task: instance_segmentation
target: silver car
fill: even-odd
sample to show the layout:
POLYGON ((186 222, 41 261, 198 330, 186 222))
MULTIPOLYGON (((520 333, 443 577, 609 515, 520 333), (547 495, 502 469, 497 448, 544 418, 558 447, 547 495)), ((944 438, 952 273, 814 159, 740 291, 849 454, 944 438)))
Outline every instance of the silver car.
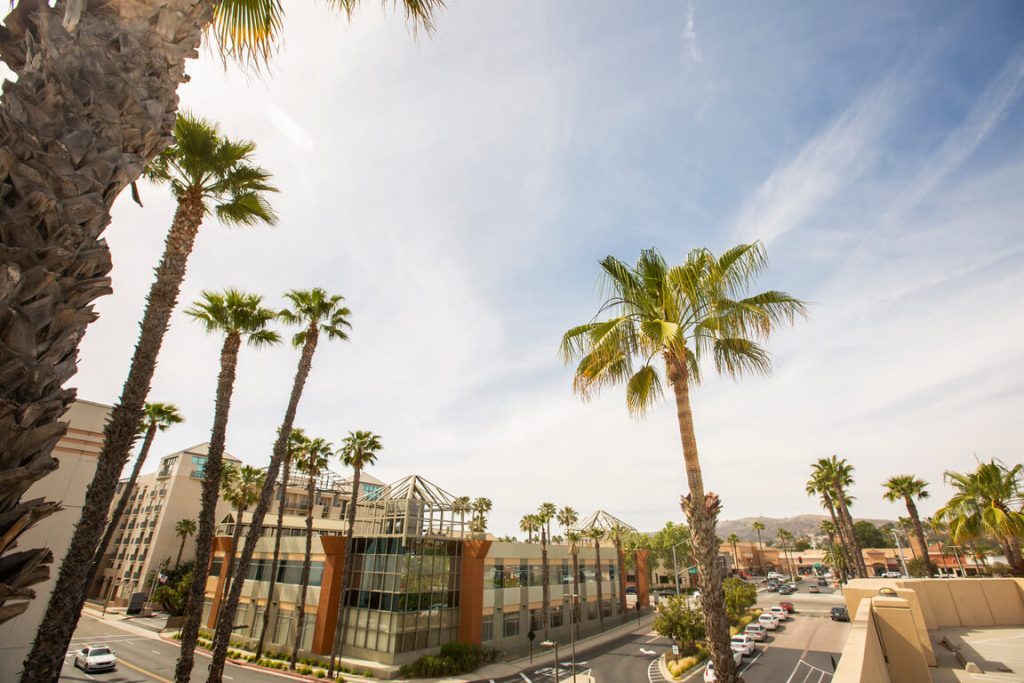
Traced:
POLYGON ((116 669, 116 658, 115 654, 108 646, 102 645, 86 646, 75 654, 74 665, 87 673, 102 671, 112 671, 116 669))

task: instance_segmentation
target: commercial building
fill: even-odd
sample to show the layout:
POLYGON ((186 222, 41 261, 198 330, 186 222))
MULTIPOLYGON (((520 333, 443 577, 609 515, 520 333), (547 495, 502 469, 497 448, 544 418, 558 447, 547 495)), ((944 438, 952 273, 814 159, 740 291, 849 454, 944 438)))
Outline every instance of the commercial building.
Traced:
MULTIPOLYGON (((454 496, 419 476, 409 476, 388 486, 362 493, 358 500, 349 590, 342 592, 345 553, 344 522, 333 514, 334 504, 318 506, 315 513, 311 576, 301 648, 303 656, 330 654, 340 605, 344 599, 343 656, 358 659, 379 676, 388 676, 399 666, 454 640, 498 648, 510 655, 526 653, 530 647, 529 633, 567 643, 575 592, 581 636, 596 632, 632 617, 624 609, 624 579, 619 569, 622 563, 611 543, 578 548, 576 588, 573 579, 573 558, 567 545, 548 547, 549 619, 544 624, 544 571, 540 544, 499 542, 483 533, 472 532, 464 514, 454 511, 454 496)), ((268 595, 276 519, 269 514, 243 587, 240 607, 234 620, 234 636, 250 642, 258 638, 265 613, 269 610, 271 649, 290 649, 296 633, 295 614, 304 548, 305 513, 285 516, 277 594, 271 602, 268 595)), ((219 610, 227 556, 232 552, 227 526, 216 540, 204 608, 204 622, 212 628, 219 610)), ((646 584, 640 601, 646 605, 646 584)))
POLYGON ((22 614, 0 625, 0 681, 12 681, 18 679, 23 661, 29 650, 43 616, 56 580, 57 573, 71 540, 75 523, 80 518, 87 488, 95 473, 96 461, 103 445, 103 430, 111 410, 110 406, 77 399, 70 406, 62 421, 68 424, 66 433, 54 447, 53 454, 60 464, 58 469, 35 483, 24 495, 24 499, 42 498, 61 502, 62 509, 37 523, 18 539, 19 546, 25 548, 47 547, 53 552, 53 562, 50 566, 50 577, 47 581, 33 586, 36 596, 22 614))
MULTIPOLYGON (((90 590, 90 596, 110 600, 116 604, 125 603, 133 593, 146 590, 150 579, 157 574, 162 565, 173 566, 178 562, 186 562, 194 560, 195 550, 194 538, 182 539, 176 533, 176 524, 183 519, 197 519, 201 508, 201 495, 209 444, 203 443, 162 457, 155 472, 140 476, 130 492, 129 505, 119 523, 118 529, 106 551, 105 561, 90 590)), ((128 480, 122 480, 118 485, 111 507, 112 512, 125 489, 128 480)), ((217 511, 218 520, 227 515, 230 507, 225 501, 219 501, 217 511)), ((239 465, 241 460, 225 452, 224 462, 239 465)))

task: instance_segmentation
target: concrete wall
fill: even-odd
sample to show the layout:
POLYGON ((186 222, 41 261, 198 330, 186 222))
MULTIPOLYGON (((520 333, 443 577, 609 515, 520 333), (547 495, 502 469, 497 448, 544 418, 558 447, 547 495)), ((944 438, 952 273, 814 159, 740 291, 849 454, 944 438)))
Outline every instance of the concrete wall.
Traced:
POLYGON ((0 625, 0 681, 13 681, 18 679, 23 659, 28 653, 52 591, 60 565, 63 560, 72 536, 74 525, 80 517, 87 487, 95 473, 96 460, 103 443, 102 431, 111 411, 110 406, 84 401, 75 401, 61 420, 69 424, 67 433, 55 446, 53 453, 60 465, 58 469, 34 484, 23 496, 24 501, 40 497, 61 502, 63 509, 41 521, 20 537, 17 544, 21 548, 49 547, 55 558, 50 568, 50 580, 32 587, 37 596, 24 613, 0 625))

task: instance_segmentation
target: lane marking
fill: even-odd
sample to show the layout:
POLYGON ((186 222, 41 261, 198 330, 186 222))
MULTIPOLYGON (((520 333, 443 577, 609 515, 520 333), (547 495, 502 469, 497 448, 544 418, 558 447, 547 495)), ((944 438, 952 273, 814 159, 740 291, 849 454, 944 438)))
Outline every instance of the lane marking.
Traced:
POLYGON ((653 650, 649 650, 645 648, 641 647, 640 650, 641 653, 647 655, 653 655, 657 653, 653 650))
POLYGON ((153 679, 159 683, 175 683, 170 679, 164 678, 150 671, 127 661, 122 658, 118 658, 118 664, 122 664, 153 679))
POLYGON ((520 674, 519 674, 523 680, 527 683, 532 683, 531 679, 527 677, 524 673, 520 672, 520 674))
POLYGON ((754 657, 741 669, 737 673, 741 675, 753 665, 759 658, 763 654, 764 650, 763 649, 759 649, 754 657))

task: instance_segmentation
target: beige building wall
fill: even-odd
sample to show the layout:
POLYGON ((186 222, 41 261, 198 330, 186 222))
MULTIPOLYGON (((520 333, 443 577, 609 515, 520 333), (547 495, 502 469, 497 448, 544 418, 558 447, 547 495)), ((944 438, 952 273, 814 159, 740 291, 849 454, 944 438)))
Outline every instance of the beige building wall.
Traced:
POLYGON ((110 406, 81 400, 73 402, 62 420, 68 424, 67 434, 55 445, 53 454, 61 465, 57 470, 34 484, 25 494, 24 499, 44 498, 61 502, 63 509, 38 523, 19 538, 18 544, 20 548, 49 547, 53 553, 54 561, 50 568, 50 580, 33 587, 37 596, 24 613, 0 625, 0 681, 17 681, 23 659, 27 654, 46 607, 71 538, 75 524, 80 517, 87 487, 95 473, 96 459, 102 447, 103 429, 111 410, 110 406))

